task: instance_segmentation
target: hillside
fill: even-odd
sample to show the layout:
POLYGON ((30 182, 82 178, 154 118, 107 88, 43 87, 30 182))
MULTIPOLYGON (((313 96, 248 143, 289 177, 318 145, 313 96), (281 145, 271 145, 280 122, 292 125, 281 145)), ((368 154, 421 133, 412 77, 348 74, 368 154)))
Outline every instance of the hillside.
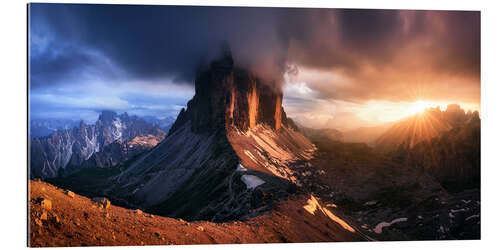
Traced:
POLYGON ((349 130, 342 132, 344 142, 361 143, 365 143, 370 146, 374 146, 376 140, 390 128, 394 124, 391 122, 385 123, 380 125, 367 127, 361 127, 354 129, 349 130))
POLYGON ((319 203, 316 199, 303 195, 296 195, 282 202, 271 211, 247 220, 216 223, 203 221, 187 222, 183 220, 153 215, 140 211, 127 209, 113 205, 107 208, 99 208, 97 203, 93 202, 89 198, 76 194, 72 197, 66 194, 64 190, 40 181, 30 181, 29 186, 29 247, 94 246, 137 245, 204 244, 302 242, 360 241, 366 239, 359 234, 354 232, 350 226, 319 203), (43 208, 36 201, 40 196, 51 201, 51 209, 43 208))
POLYGON ((402 165, 419 169, 432 175, 438 180, 448 189, 455 192, 468 188, 480 188, 481 150, 481 136, 480 119, 477 115, 471 115, 464 121, 456 125, 449 131, 445 132, 429 141, 424 141, 417 144, 410 148, 404 145, 400 146, 391 156, 402 165))
MULTIPOLYGON (((325 203, 334 204, 343 209, 345 215, 355 222, 366 235, 378 240, 425 240, 480 239, 480 191, 477 186, 469 185, 457 185, 461 189, 450 190, 444 187, 431 171, 426 171, 413 165, 407 165, 395 160, 390 156, 381 154, 372 148, 363 143, 355 143, 333 142, 325 138, 314 142, 317 147, 315 157, 301 168, 305 177, 301 180, 306 188, 322 199, 325 203)), ((464 148, 464 152, 476 155, 470 148, 464 148)), ((480 181, 474 177, 470 179, 480 181)))

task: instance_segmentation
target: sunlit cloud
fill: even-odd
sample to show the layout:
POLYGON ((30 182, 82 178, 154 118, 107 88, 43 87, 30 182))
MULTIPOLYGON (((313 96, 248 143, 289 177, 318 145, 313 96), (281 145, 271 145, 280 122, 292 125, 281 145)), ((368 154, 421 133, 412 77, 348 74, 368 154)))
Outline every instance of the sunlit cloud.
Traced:
POLYGON ((421 110, 421 106, 438 105, 444 108, 451 103, 457 103, 467 110, 480 110, 480 13, 472 11, 353 10, 349 9, 225 8, 220 7, 126 6, 107 7, 100 5, 31 4, 30 9, 29 37, 30 53, 30 115, 35 116, 68 116, 88 119, 102 109, 109 109, 141 115, 175 116, 193 95, 196 71, 216 56, 222 41, 229 43, 237 64, 248 66, 261 77, 272 75, 283 81, 284 107, 288 116, 307 126, 346 129, 398 120, 421 110), (295 70, 288 72, 288 66, 293 66, 295 70))

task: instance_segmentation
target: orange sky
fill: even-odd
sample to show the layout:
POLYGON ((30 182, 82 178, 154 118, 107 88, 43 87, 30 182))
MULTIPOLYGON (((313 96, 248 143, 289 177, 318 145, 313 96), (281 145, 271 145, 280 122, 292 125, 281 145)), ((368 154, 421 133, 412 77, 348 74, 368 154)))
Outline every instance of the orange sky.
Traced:
POLYGON ((383 123, 395 121, 414 114, 426 108, 439 106, 444 111, 448 104, 458 104, 465 110, 480 110, 480 84, 472 82, 454 87, 455 81, 462 81, 451 78, 448 82, 429 84, 420 84, 416 83, 400 86, 393 82, 394 86, 382 86, 372 92, 373 98, 368 97, 364 100, 354 95, 352 100, 346 100, 331 98, 320 98, 326 93, 320 93, 322 85, 318 88, 315 84, 325 84, 334 91, 355 91, 355 87, 343 75, 330 72, 320 72, 314 71, 301 71, 298 75, 291 77, 285 76, 284 94, 285 98, 284 105, 287 114, 305 126, 320 128, 328 127, 343 130, 353 129, 358 127, 379 125, 383 123))
POLYGON ((304 125, 314 127, 332 127, 344 130, 364 126, 369 126, 397 120, 414 113, 419 106, 440 106, 442 110, 449 104, 458 104, 465 110, 480 110, 480 13, 468 11, 380 11, 372 14, 361 10, 350 10, 345 13, 331 14, 328 24, 311 30, 304 39, 291 40, 288 52, 288 62, 294 70, 285 74, 284 94, 285 98, 284 103, 287 114, 304 125), (315 48, 312 52, 306 48, 315 48))

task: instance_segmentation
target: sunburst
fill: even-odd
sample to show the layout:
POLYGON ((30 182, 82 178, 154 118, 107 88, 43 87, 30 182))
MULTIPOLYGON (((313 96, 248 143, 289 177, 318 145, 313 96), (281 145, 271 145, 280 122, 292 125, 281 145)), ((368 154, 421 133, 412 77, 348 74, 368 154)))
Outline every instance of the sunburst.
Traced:
POLYGON ((431 102, 420 100, 417 101, 411 104, 407 112, 410 115, 420 113, 434 106, 431 102))

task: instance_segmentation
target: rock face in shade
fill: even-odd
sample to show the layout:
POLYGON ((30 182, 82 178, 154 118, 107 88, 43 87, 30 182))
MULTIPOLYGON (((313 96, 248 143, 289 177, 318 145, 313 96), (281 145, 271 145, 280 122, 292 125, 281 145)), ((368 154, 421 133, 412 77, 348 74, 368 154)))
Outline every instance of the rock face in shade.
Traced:
POLYGON ((149 134, 145 136, 137 136, 131 139, 125 140, 126 141, 117 140, 103 147, 101 151, 96 152, 92 154, 90 158, 81 163, 81 168, 107 168, 116 166, 140 154, 149 150, 155 146, 164 139, 165 135, 164 134, 156 135, 149 134))
POLYGON ((437 108, 432 108, 396 123, 376 141, 375 149, 390 156, 405 166, 419 169, 433 176, 444 186, 451 191, 462 189, 479 187, 480 173, 480 120, 478 112, 466 112, 455 104, 450 104, 444 112, 437 108))
POLYGON ((480 120, 478 112, 465 114, 462 109, 461 112, 449 112, 450 106, 444 114, 453 128, 428 141, 423 141, 410 148, 406 145, 401 145, 393 155, 396 159, 401 160, 409 167, 416 167, 433 176, 447 189, 452 192, 461 191, 465 189, 476 188, 480 188, 480 159, 481 137, 480 120))
POLYGON ((407 147, 410 149, 420 142, 428 142, 435 138, 440 136, 445 132, 449 131, 456 127, 460 127, 475 117, 479 120, 479 116, 477 112, 472 113, 472 112, 465 113, 463 109, 461 109, 459 105, 454 104, 450 104, 445 111, 442 111, 438 108, 432 108, 428 109, 423 112, 404 119, 395 123, 383 134, 375 141, 375 149, 380 152, 385 153, 389 153, 393 152, 401 147, 407 147))
POLYGON ((119 115, 111 111, 103 111, 100 115, 96 123, 92 125, 88 125, 81 122, 79 126, 71 129, 57 131, 48 136, 39 138, 34 138, 30 144, 30 177, 35 178, 50 178, 70 174, 89 164, 88 160, 97 152, 103 152, 93 157, 101 159, 95 162, 99 165, 92 165, 96 167, 107 167, 113 165, 129 157, 129 148, 125 147, 127 140, 140 136, 152 135, 160 140, 165 137, 165 132, 155 126, 144 121, 136 116, 130 116, 126 113, 119 115))

